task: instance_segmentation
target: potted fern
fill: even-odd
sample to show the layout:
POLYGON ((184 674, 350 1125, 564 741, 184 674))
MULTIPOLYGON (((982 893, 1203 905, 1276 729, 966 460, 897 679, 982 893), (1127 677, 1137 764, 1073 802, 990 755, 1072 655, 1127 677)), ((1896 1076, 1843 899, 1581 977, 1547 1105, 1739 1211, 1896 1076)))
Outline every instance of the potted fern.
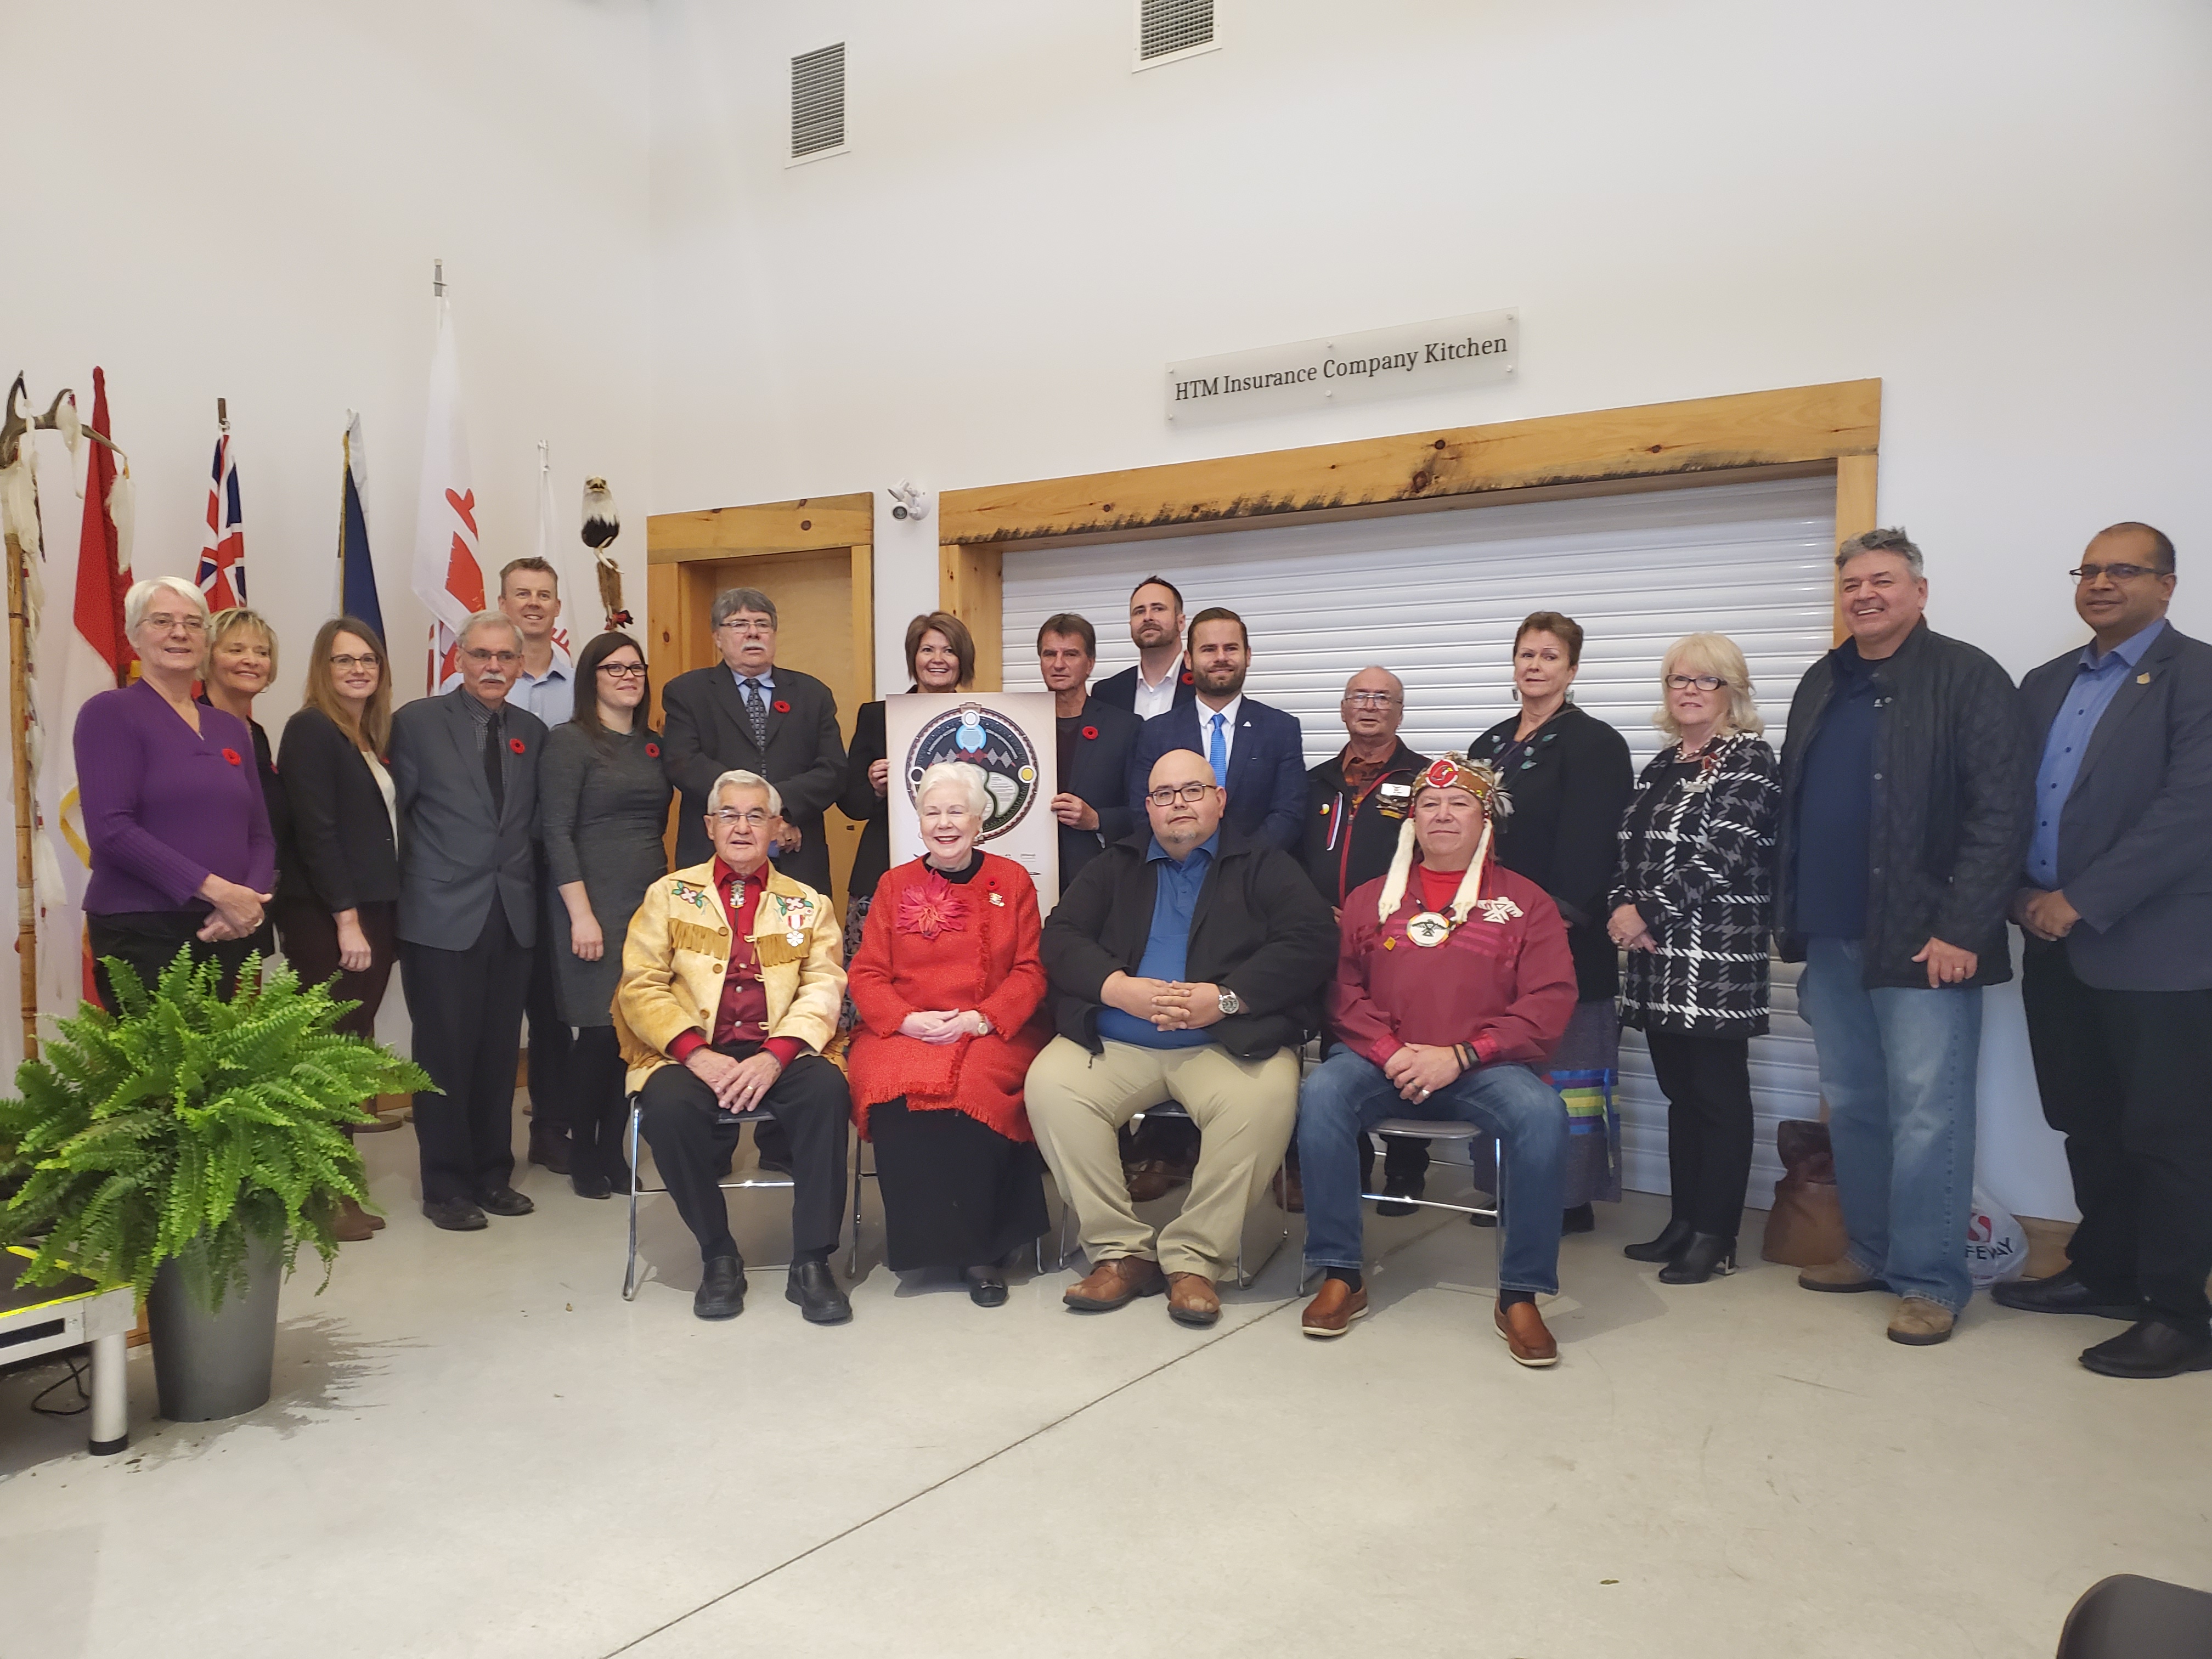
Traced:
POLYGON ((324 1258, 325 1284, 337 1249, 331 1225, 340 1198, 366 1199, 362 1164, 344 1127, 372 1120, 363 1103, 380 1093, 429 1087, 419 1069, 379 1045, 336 1033, 332 1023, 350 1007, 324 985, 301 986, 289 967, 261 975, 258 958, 248 958, 234 997, 222 997, 220 968, 180 952, 149 993, 126 963, 107 959, 118 1012, 86 1003, 38 1059, 18 1068, 19 1097, 0 1100, 0 1191, 16 1188, 0 1209, 0 1244, 40 1239, 24 1280, 46 1285, 75 1272, 108 1285, 131 1284, 147 1298, 162 1416, 185 1422, 234 1415, 262 1405, 270 1393, 277 1289, 303 1243, 324 1258))

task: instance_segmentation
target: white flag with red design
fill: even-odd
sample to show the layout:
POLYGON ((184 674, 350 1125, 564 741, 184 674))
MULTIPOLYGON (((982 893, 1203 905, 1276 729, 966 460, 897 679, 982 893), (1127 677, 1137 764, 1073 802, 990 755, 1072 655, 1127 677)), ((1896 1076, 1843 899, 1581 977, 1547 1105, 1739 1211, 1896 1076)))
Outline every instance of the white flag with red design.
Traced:
POLYGON ((462 417, 458 359, 448 300, 438 299, 437 333, 431 370, 411 586, 433 616, 429 647, 428 689, 434 693, 452 688, 459 679, 455 659, 460 631, 469 617, 485 609, 485 586, 477 556, 478 532, 465 431, 462 417))

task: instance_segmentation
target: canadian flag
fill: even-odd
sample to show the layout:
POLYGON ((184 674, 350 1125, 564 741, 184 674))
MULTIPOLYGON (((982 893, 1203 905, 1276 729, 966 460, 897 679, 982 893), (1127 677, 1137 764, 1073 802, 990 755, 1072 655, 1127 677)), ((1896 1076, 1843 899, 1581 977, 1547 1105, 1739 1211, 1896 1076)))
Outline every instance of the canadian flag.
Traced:
POLYGON ((458 357, 448 299, 437 299, 437 331, 431 370, 412 574, 412 588, 432 614, 428 684, 432 694, 449 689, 459 680, 455 659, 460 630, 471 616, 485 609, 485 586, 477 556, 478 531, 465 433, 462 417, 458 357))

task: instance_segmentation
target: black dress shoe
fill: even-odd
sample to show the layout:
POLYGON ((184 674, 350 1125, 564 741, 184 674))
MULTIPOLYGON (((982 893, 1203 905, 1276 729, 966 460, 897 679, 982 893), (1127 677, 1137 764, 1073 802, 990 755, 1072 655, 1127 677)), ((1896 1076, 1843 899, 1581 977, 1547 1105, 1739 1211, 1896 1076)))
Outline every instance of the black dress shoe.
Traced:
POLYGON ((2212 1334, 2186 1332, 2157 1319, 2142 1319, 2127 1332, 2089 1348, 2080 1355, 2081 1363, 2089 1370, 2108 1376, 2140 1379, 2166 1378, 2192 1371, 2212 1370, 2212 1334))
POLYGON ((503 1217, 518 1217, 532 1213, 535 1205, 530 1198, 510 1187, 503 1187, 480 1195, 476 1203, 485 1212, 503 1217))
POLYGON ((786 1299, 799 1306, 806 1322, 823 1324, 841 1323, 851 1318, 851 1305, 826 1261, 797 1262, 788 1271, 786 1299))
POLYGON ((971 1269, 966 1273, 969 1297, 978 1307, 994 1308, 1005 1305, 1010 1297, 1006 1279, 996 1269, 971 1269))
POLYGON ((1391 1200, 1408 1198, 1419 1199, 1425 1193, 1425 1176, 1419 1175, 1408 1176, 1389 1172, 1386 1163, 1384 1191, 1389 1198, 1377 1203, 1376 1214, 1382 1217, 1405 1217, 1416 1213, 1420 1206, 1417 1204, 1391 1200))
POLYGON ((459 1231, 484 1230, 488 1224, 484 1213, 477 1205, 465 1199, 425 1201, 422 1213, 441 1230, 459 1231))
POLYGON ((607 1200, 611 1198, 614 1188, 607 1177, 598 1173, 578 1170, 571 1172, 570 1180, 573 1189, 579 1197, 595 1200, 607 1200))
POLYGON ((2123 1299, 2087 1285, 2070 1267, 2045 1279, 2002 1282, 1990 1288, 1991 1299, 2004 1308, 2038 1313, 2088 1315, 2131 1323, 2143 1317, 2141 1303, 2123 1299))
POLYGON ((1660 1233, 1649 1242, 1623 1246, 1622 1253, 1627 1259, 1645 1262, 1672 1262, 1693 1237, 1694 1231, 1687 1223, 1678 1219, 1671 1219, 1660 1233))
POLYGON ((741 1261, 732 1256, 718 1256, 705 1262, 702 1281, 694 1297, 695 1316, 708 1321, 728 1320, 741 1314, 748 1285, 741 1261))
POLYGON ((1679 1255, 1662 1269, 1657 1276, 1660 1282, 1673 1285, 1701 1284, 1717 1275, 1731 1274, 1735 1269, 1735 1237, 1694 1232, 1679 1255))
POLYGON ((556 1174, 568 1175, 572 1168, 571 1143, 565 1134, 533 1133, 529 1139, 528 1161, 545 1168, 556 1174))
POLYGON ((1563 1235, 1595 1231, 1595 1214, 1592 1204, 1586 1203, 1563 1210, 1561 1231, 1563 1235))

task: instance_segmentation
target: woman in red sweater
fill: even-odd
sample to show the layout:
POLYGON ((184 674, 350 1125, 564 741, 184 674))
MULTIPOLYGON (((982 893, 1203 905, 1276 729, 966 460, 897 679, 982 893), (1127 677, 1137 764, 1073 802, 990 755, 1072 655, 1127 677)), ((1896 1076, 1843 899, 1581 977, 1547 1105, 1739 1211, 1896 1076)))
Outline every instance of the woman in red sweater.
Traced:
POLYGON ((991 805, 981 768, 946 762, 925 772, 915 797, 925 856, 888 871, 878 884, 861 945, 848 967, 848 993, 860 1019, 847 1066, 858 1127, 873 1144, 888 1234, 887 1264, 894 1270, 962 1267, 976 1304, 996 1308, 1008 1299, 1001 1264, 1011 1252, 1047 1229, 1041 1164, 1023 1101, 1027 1066, 1050 1035, 1035 1018, 1047 986, 1039 955, 1040 918, 1033 882, 1019 864, 975 849, 991 805))

